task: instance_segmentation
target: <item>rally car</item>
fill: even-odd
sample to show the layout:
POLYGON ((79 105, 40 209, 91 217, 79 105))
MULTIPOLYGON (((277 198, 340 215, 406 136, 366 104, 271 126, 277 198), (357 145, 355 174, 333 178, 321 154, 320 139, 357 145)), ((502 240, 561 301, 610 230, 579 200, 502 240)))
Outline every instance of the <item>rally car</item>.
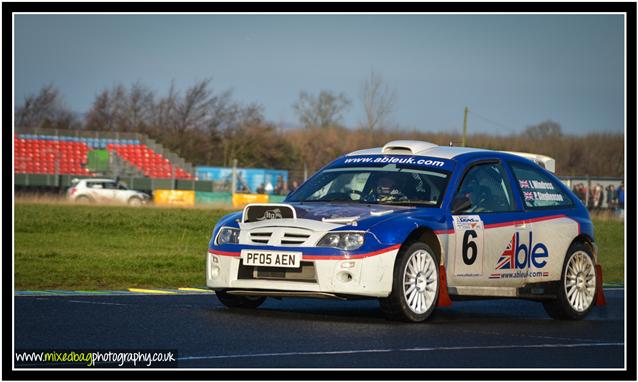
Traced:
POLYGON ((558 319, 583 319, 595 304, 603 305, 602 276, 592 223, 587 210, 575 195, 554 175, 554 160, 544 156, 460 147, 440 146, 422 141, 393 141, 383 147, 352 152, 330 163, 306 181, 280 204, 249 204, 242 211, 227 215, 218 222, 212 233, 206 260, 206 282, 222 303, 229 307, 256 308, 268 297, 378 298, 383 312, 390 319, 418 322, 428 318, 435 307, 449 305, 456 298, 523 298, 541 301, 549 316, 558 319))

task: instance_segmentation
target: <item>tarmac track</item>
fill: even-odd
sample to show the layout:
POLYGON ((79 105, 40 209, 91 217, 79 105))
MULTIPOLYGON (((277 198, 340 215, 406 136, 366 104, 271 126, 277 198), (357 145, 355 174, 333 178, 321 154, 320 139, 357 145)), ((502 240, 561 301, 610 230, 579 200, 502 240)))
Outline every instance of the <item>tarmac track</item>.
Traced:
POLYGON ((550 320, 539 303, 521 300, 456 301, 449 307, 437 309, 429 321, 418 324, 388 322, 382 316, 375 300, 345 301, 307 299, 269 299, 257 310, 233 310, 226 308, 211 294, 157 295, 27 296, 15 296, 15 349, 22 349, 177 349, 179 367, 190 368, 532 368, 624 368, 624 289, 606 289, 607 306, 594 308, 586 320, 574 322, 550 320))

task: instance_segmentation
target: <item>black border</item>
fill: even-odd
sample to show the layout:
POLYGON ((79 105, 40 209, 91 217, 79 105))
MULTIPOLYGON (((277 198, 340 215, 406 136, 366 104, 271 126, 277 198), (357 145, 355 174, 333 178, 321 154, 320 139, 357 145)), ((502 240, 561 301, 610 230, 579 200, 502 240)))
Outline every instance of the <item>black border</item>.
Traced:
POLYGON ((303 11, 342 12, 376 11, 385 12, 563 12, 617 12, 626 13, 626 39, 627 53, 626 62, 627 122, 626 142, 627 148, 625 181, 634 198, 636 197, 636 3, 623 2, 607 3, 494 3, 284 3, 60 3, 2 3, 3 34, 2 41, 3 57, 3 123, 2 136, 4 143, 2 148, 3 180, 3 264, 2 296, 3 308, 2 379, 131 379, 275 379, 280 380, 303 379, 333 379, 337 374, 339 379, 392 380, 417 379, 483 379, 502 380, 557 379, 598 380, 636 380, 636 306, 636 208, 635 199, 630 198, 626 200, 627 259, 626 266, 628 276, 625 283, 627 295, 627 371, 588 370, 570 371, 435 371, 388 371, 338 370, 288 371, 284 374, 277 371, 232 371, 224 370, 189 372, 182 370, 153 371, 142 373, 130 370, 118 370, 114 373, 104 372, 96 373, 83 370, 71 371, 12 371, 12 321, 9 315, 13 298, 11 280, 12 256, 9 256, 13 233, 13 216, 12 191, 8 188, 12 183, 11 155, 12 127, 12 37, 13 33, 12 12, 198 12, 299 12, 303 11))

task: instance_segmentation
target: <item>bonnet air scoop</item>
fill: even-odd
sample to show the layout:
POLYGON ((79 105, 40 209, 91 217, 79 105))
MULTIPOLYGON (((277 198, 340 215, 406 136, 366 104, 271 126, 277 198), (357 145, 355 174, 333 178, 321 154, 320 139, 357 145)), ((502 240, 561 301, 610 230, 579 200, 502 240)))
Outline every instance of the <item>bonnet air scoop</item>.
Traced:
POLYGON ((392 141, 383 146, 382 151, 383 154, 399 154, 414 155, 425 152, 430 149, 439 146, 429 142, 422 141, 404 140, 398 140, 396 141, 392 141))
POLYGON ((296 219, 296 211, 290 204, 260 203, 254 203, 245 205, 242 216, 242 223, 246 223, 274 219, 296 219))

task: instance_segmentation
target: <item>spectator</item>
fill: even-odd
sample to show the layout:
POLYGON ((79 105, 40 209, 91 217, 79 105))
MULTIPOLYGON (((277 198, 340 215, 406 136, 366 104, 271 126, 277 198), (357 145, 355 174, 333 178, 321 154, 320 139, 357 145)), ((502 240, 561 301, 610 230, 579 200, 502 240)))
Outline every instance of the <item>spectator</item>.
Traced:
POLYGON ((293 180, 290 187, 290 192, 294 192, 299 186, 298 182, 295 180, 293 180))
POLYGON ((265 192, 265 187, 264 183, 261 183, 257 189, 256 192, 258 194, 264 194, 265 192))
POLYGON ((585 187, 583 183, 579 183, 575 185, 573 190, 576 195, 581 201, 583 204, 587 205, 586 196, 586 192, 585 187))
POLYGON ((274 193, 277 195, 283 195, 287 194, 285 192, 285 182, 283 181, 283 177, 280 175, 278 175, 274 189, 274 193))
POLYGON ((624 205, 625 201, 624 188, 624 182, 621 182, 621 183, 617 190, 617 206, 619 215, 624 216, 624 205))
POLYGON ((575 183, 572 188, 572 192, 580 199, 579 183, 575 183))
POLYGON ((616 203, 616 190, 614 185, 612 184, 611 184, 607 186, 606 190, 607 192, 606 197, 607 207, 610 208, 614 208, 616 203))
POLYGON ((593 204, 593 208, 598 209, 602 208, 603 198, 603 186, 599 183, 593 187, 592 194, 593 204))

